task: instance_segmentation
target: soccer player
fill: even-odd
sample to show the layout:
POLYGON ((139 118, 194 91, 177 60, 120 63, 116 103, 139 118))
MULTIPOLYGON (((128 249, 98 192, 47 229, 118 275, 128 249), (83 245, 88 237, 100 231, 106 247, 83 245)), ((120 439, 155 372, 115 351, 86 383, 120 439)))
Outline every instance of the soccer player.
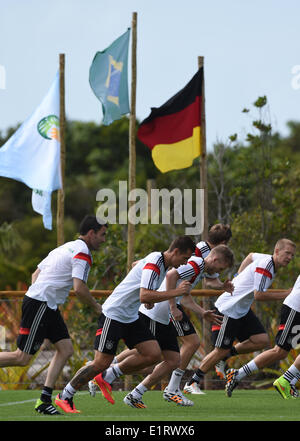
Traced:
MULTIPOLYGON (((230 369, 227 376, 230 384, 227 386, 228 392, 232 392, 242 379, 261 369, 262 369, 276 362, 286 358, 290 350, 297 345, 299 336, 298 333, 300 326, 300 275, 296 281, 290 293, 287 293, 281 309, 280 318, 280 322, 275 340, 276 343, 274 347, 261 353, 248 363, 243 366, 239 369, 230 369)), ((290 395, 295 397, 298 396, 298 392, 294 384, 299 380, 295 377, 288 389, 290 395)), ((281 379, 274 382, 274 386, 285 399, 284 392, 282 393, 280 386, 281 384, 281 379)))
POLYGON ((13 352, 0 352, 0 367, 15 366, 26 366, 32 357, 38 350, 45 339, 49 339, 55 347, 55 352, 48 369, 46 380, 40 398, 36 401, 35 411, 48 415, 56 415, 61 413, 52 404, 52 392, 57 379, 65 364, 73 353, 73 348, 67 327, 59 311, 59 305, 65 303, 72 285, 79 300, 91 307, 99 317, 101 310, 101 305, 95 301, 86 284, 92 263, 91 251, 98 250, 106 235, 107 227, 104 223, 98 222, 95 216, 86 216, 81 223, 79 228, 80 236, 76 240, 68 242, 50 252, 46 258, 40 262, 32 277, 32 283, 23 299, 21 324, 17 341, 17 350, 13 352))
MULTIPOLYGON (((189 307, 196 303, 188 303, 188 298, 183 298, 182 301, 178 300, 177 303, 173 298, 169 301, 171 310, 172 322, 175 328, 181 343, 180 352, 180 364, 178 368, 173 371, 170 381, 179 388, 180 382, 189 363, 195 353, 198 349, 200 344, 200 339, 194 327, 185 311, 183 307, 193 310, 194 309, 189 307)), ((218 223, 214 225, 209 229, 207 241, 200 241, 196 246, 195 255, 204 259, 208 256, 212 249, 221 244, 227 245, 232 235, 230 225, 218 223)), ((213 274, 206 274, 204 279, 205 287, 218 290, 227 289, 231 292, 232 288, 231 283, 226 282, 225 289, 223 284, 219 279, 219 274, 217 272, 213 274)), ((190 385, 185 385, 184 389, 185 393, 198 394, 203 394, 197 382, 190 385)), ((222 375, 217 365, 216 370, 218 375, 222 375)))
MULTIPOLYGON (((185 281, 176 289, 168 291, 158 291, 169 266, 177 267, 186 262, 191 256, 195 249, 195 244, 192 239, 187 236, 183 236, 175 239, 165 252, 152 252, 136 264, 103 304, 103 312, 100 317, 94 345, 95 353, 94 360, 80 369, 66 386, 61 394, 56 397, 55 403, 67 413, 74 413, 73 397, 79 388, 107 369, 110 365, 115 356, 119 340, 123 338, 128 348, 137 348, 137 354, 128 357, 120 363, 118 367, 121 373, 125 374, 140 370, 150 365, 156 364, 161 358, 161 351, 157 341, 149 329, 139 317, 138 311, 141 303, 154 303, 163 301, 172 297, 188 294, 190 289, 190 283, 185 281)), ((111 394, 111 385, 100 376, 100 387, 104 396, 113 404, 114 400, 111 394)))
MULTIPOLYGON (((142 400, 143 394, 167 375, 175 368, 179 365, 180 359, 179 350, 175 328, 170 320, 170 312, 168 300, 164 302, 156 303, 153 308, 149 309, 145 305, 141 305, 140 310, 140 316, 145 323, 147 327, 151 329, 157 339, 162 351, 164 360, 155 366, 152 372, 130 393, 124 398, 124 402, 132 407, 141 408, 146 407, 142 400)), ((213 274, 217 271, 220 272, 233 265, 233 254, 227 246, 221 245, 214 248, 208 257, 204 259, 193 255, 186 264, 168 271, 159 291, 176 289, 185 280, 191 283, 191 290, 204 277, 205 273, 213 274)), ((181 392, 178 386, 173 385, 164 391, 163 396, 166 401, 172 402, 182 406, 189 406, 194 405, 192 401, 187 399, 181 392)), ((195 312, 209 321, 220 325, 219 317, 211 310, 205 310, 192 299, 191 295, 187 295, 183 297, 195 312)), ((102 374, 104 380, 111 384, 115 379, 121 375, 119 368, 119 364, 115 364, 102 374)), ((97 376, 94 381, 97 381, 97 376)))
MULTIPOLYGON (((247 353, 256 351, 265 348, 269 343, 269 339, 263 326, 252 310, 251 306, 254 300, 277 300, 284 299, 286 295, 279 291, 271 293, 266 292, 272 283, 275 276, 275 272, 282 267, 286 267, 292 259, 295 253, 295 244, 291 241, 287 239, 280 239, 276 244, 274 250, 273 255, 268 255, 251 263, 239 274, 233 280, 234 290, 232 294, 228 292, 223 293, 217 300, 215 304, 218 314, 224 315, 221 327, 214 326, 212 334, 214 344, 214 348, 202 361, 198 369, 194 374, 189 382, 191 385, 194 380, 199 383, 207 372, 220 360, 223 360, 232 348, 233 343, 236 339, 240 342, 238 348, 238 354, 247 353)), ((231 394, 229 382, 227 382, 226 386, 227 396, 231 394)))

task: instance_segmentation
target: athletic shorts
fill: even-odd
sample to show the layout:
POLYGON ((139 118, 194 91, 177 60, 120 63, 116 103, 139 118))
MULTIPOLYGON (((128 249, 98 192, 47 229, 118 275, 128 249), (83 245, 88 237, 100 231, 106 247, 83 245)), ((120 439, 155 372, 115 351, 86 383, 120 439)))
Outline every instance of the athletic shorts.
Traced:
POLYGON ((125 323, 114 320, 107 317, 102 313, 99 318, 98 322, 98 326, 94 343, 94 349, 101 352, 114 355, 116 354, 118 344, 120 339, 123 339, 127 347, 130 349, 134 348, 139 343, 150 340, 156 340, 154 336, 140 318, 133 322, 129 323, 125 323))
POLYGON ((220 348, 227 349, 231 348, 235 340, 242 342, 248 339, 253 335, 259 334, 266 333, 265 329, 258 318, 250 308, 248 313, 244 316, 238 319, 234 319, 222 314, 218 311, 216 311, 216 314, 223 316, 223 321, 221 326, 217 325, 212 325, 212 344, 216 347, 220 348))
POLYGON ((278 332, 275 339, 277 345, 283 349, 289 351, 293 348, 295 349, 300 342, 300 313, 295 310, 284 304, 283 304, 281 309, 280 320, 280 324, 278 328, 278 332))
POLYGON ((174 319, 172 315, 171 316, 171 322, 175 328, 177 336, 182 337, 183 337, 187 335, 195 334, 196 332, 194 327, 188 316, 181 305, 177 304, 177 307, 183 314, 182 320, 178 321, 174 319))
POLYGON ((49 339, 54 344, 60 340, 70 338, 67 327, 58 309, 54 310, 48 307, 46 302, 33 299, 25 295, 23 299, 22 308, 22 316, 19 334, 17 340, 17 345, 19 349, 28 354, 32 355, 36 353, 42 344, 45 338, 49 339))
POLYGON ((177 333, 171 321, 167 326, 161 323, 154 320, 142 313, 139 313, 139 315, 146 327, 148 327, 157 340, 162 351, 165 350, 179 352, 179 346, 177 340, 177 333))

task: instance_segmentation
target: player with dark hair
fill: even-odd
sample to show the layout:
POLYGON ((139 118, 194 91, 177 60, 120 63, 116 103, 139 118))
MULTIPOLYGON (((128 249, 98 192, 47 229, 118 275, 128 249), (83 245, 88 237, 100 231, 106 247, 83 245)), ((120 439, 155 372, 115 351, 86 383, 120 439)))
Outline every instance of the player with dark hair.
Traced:
MULTIPOLYGON (((185 297, 176 302, 173 298, 169 302, 172 321, 181 343, 180 352, 180 364, 178 368, 173 371, 171 378, 166 390, 180 389, 181 380, 190 361, 200 346, 200 340, 198 335, 184 308, 193 310, 194 303, 188 302, 185 297)), ((218 223, 214 225, 209 229, 207 241, 201 241, 196 244, 195 256, 205 259, 214 248, 219 245, 227 245, 232 235, 230 225, 218 223)), ((231 290, 231 283, 227 281, 224 283, 220 281, 218 273, 211 274, 205 273, 204 284, 205 288, 221 290, 231 290)), ((197 382, 190 385, 186 384, 184 388, 186 393, 197 394, 203 394, 197 382)))
MULTIPOLYGON (((142 319, 155 335, 161 348, 164 360, 156 365, 151 373, 130 393, 125 397, 124 402, 131 407, 142 408, 146 407, 142 400, 143 394, 150 389, 179 365, 180 359, 176 328, 175 328, 170 320, 170 313, 168 301, 157 303, 149 310, 145 305, 141 305, 139 312, 142 319)), ((208 257, 204 259, 193 255, 186 264, 168 271, 159 291, 169 290, 177 288, 185 280, 191 283, 191 289, 198 284, 206 272, 212 274, 217 271, 220 272, 233 265, 233 254, 229 248, 223 245, 214 248, 208 257)), ((181 406, 192 406, 193 402, 189 400, 183 395, 178 386, 164 391, 163 396, 165 400, 181 406)), ((203 318, 215 324, 220 324, 219 317, 211 310, 205 310, 193 301, 191 295, 186 295, 184 298, 193 310, 203 318)), ((103 373, 103 378, 111 384, 119 375, 119 364, 115 364, 103 373)))
POLYGON ((100 304, 95 301, 86 284, 92 263, 91 251, 96 251, 105 240, 107 225, 100 221, 98 222, 95 216, 86 216, 80 224, 80 236, 76 240, 68 242, 50 252, 46 258, 40 262, 32 276, 32 283, 23 299, 21 324, 17 341, 17 350, 13 352, 0 352, 0 367, 15 366, 26 366, 32 357, 39 349, 45 339, 49 339, 56 349, 49 366, 44 386, 40 398, 36 401, 35 411, 48 415, 56 415, 60 413, 52 404, 52 392, 58 377, 68 359, 73 353, 73 348, 67 327, 59 311, 59 305, 65 302, 72 287, 80 301, 90 306, 98 316, 102 310, 100 304))
MULTIPOLYGON (((180 383, 186 369, 192 357, 200 346, 200 340, 198 335, 184 308, 190 309, 199 315, 199 306, 194 302, 190 296, 185 296, 180 299, 171 299, 156 307, 160 309, 165 308, 170 315, 171 323, 175 330, 176 335, 180 338, 181 345, 180 350, 180 364, 172 373, 170 381, 165 390, 166 394, 170 385, 170 391, 177 390, 180 394, 180 383)), ((230 225, 226 224, 215 224, 210 228, 207 241, 201 241, 196 244, 195 252, 195 256, 205 259, 214 248, 218 245, 227 245, 232 235, 230 225)), ((231 291, 232 285, 230 281, 220 282, 218 273, 209 274, 207 272, 203 275, 205 282, 205 287, 213 289, 231 291)), ((190 385, 185 385, 186 392, 194 394, 203 394, 198 384, 194 383, 190 385)), ((134 352, 126 349, 115 357, 113 363, 116 364, 121 362, 129 355, 134 352)), ((89 381, 89 388, 91 395, 94 397, 98 386, 96 381, 89 381)), ((149 368, 146 373, 150 373, 152 368, 149 368)), ((196 286, 194 282, 192 286, 196 286)), ((142 305, 140 309, 144 309, 142 305)), ((150 311, 151 316, 153 311, 150 311)))
POLYGON ((165 252, 152 252, 136 264, 103 304, 103 312, 99 319, 94 346, 95 352, 94 360, 80 369, 66 386, 61 394, 57 395, 55 403, 68 413, 74 413, 73 397, 77 390, 97 376, 102 393, 113 404, 114 400, 111 394, 111 385, 103 379, 101 373, 109 367, 114 357, 120 339, 124 339, 126 345, 130 348, 137 348, 137 354, 128 357, 119 364, 119 370, 124 374, 142 369, 159 361, 161 357, 161 351, 157 341, 154 336, 141 320, 138 313, 141 303, 152 303, 161 302, 172 297, 189 294, 190 282, 183 282, 178 288, 168 291, 158 291, 169 266, 177 267, 186 262, 191 256, 195 249, 195 244, 187 235, 174 240, 165 252))

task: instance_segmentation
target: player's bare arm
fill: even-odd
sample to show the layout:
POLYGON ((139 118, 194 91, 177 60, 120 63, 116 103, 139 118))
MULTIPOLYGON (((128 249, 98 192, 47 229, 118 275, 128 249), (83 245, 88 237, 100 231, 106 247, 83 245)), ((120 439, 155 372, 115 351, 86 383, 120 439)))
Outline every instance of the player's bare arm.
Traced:
POLYGON ((224 291, 232 293, 234 291, 234 287, 233 283, 229 280, 225 280, 223 283, 219 278, 210 279, 212 278, 205 278, 204 287, 208 289, 224 290, 224 291))
POLYGON ((73 285, 76 296, 84 303, 91 307, 96 313, 96 314, 100 315, 102 311, 102 307, 101 306, 94 298, 91 294, 90 291, 85 282, 77 278, 73 278, 73 285))
POLYGON ((178 321, 182 320, 183 316, 182 312, 177 308, 177 304, 175 299, 173 298, 174 299, 169 299, 169 301, 170 311, 174 319, 178 321))
POLYGON ((252 263, 253 259, 253 253, 249 253, 247 256, 242 262, 238 270, 238 274, 242 272, 248 265, 252 263))
POLYGON ((217 325, 221 325, 222 323, 222 316, 215 314, 215 310, 206 310, 204 309, 199 305, 195 302, 191 295, 187 295, 182 298, 181 302, 182 306, 191 310, 197 314, 204 319, 208 321, 217 325))
POLYGON ((36 282, 35 281, 37 280, 39 274, 40 274, 41 271, 38 267, 34 273, 33 273, 31 278, 32 284, 36 282))
MULTIPOLYGON (((168 291, 176 288, 176 285, 179 278, 179 275, 176 269, 172 269, 167 273, 168 277, 166 277, 166 290, 168 291)), ((171 298, 173 299, 169 299, 169 301, 170 311, 175 320, 180 321, 183 316, 182 312, 177 308, 176 298, 171 298)))
POLYGON ((141 288, 140 291, 140 302, 143 303, 158 303, 169 299, 174 297, 181 296, 189 294, 191 288, 191 284, 189 282, 185 281, 184 281, 175 289, 167 291, 161 291, 149 290, 145 288, 141 288))
POLYGON ((273 301, 280 300, 284 300, 289 294, 291 290, 285 291, 285 292, 281 290, 269 292, 267 291, 264 292, 255 290, 254 292, 254 296, 255 300, 260 301, 266 301, 275 300, 273 301))

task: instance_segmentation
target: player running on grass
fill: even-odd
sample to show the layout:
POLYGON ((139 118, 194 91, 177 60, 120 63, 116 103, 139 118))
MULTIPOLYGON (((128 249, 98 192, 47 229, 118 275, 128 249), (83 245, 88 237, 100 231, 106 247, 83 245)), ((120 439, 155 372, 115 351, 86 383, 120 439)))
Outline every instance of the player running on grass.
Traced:
MULTIPOLYGON (((67 413, 74 413, 73 396, 80 388, 109 367, 116 353, 119 340, 123 338, 128 348, 137 348, 137 355, 127 357, 124 361, 120 363, 119 368, 124 374, 142 369, 150 365, 156 364, 161 358, 161 351, 157 341, 154 336, 139 317, 138 312, 141 303, 149 303, 160 302, 173 297, 189 294, 190 283, 185 281, 177 289, 159 292, 157 291, 163 280, 169 266, 177 267, 186 262, 191 256, 195 249, 195 245, 192 239, 187 236, 183 236, 174 240, 165 252, 153 252, 138 262, 103 304, 103 312, 99 319, 94 348, 95 352, 94 360, 80 369, 66 386, 61 394, 56 397, 55 403, 67 413)), ((106 398, 112 403, 114 403, 111 393, 111 387, 108 382, 101 380, 101 389, 106 398)))
MULTIPOLYGON (((184 308, 191 309, 190 306, 195 304, 195 302, 188 304, 187 299, 184 298, 176 302, 173 298, 169 301, 171 310, 172 322, 176 330, 177 335, 180 339, 181 344, 180 351, 180 364, 178 368, 173 371, 170 381, 173 389, 177 385, 176 389, 180 387, 181 380, 188 365, 193 356, 200 346, 200 340, 198 335, 184 308)), ((221 244, 227 245, 232 235, 230 226, 225 224, 215 224, 210 229, 208 233, 208 240, 199 242, 196 246, 195 255, 204 259, 208 256, 212 249, 221 244)), ((231 292, 230 284, 225 285, 220 281, 217 270, 214 274, 205 274, 205 288, 216 289, 229 289, 231 292)), ((204 394, 197 383, 193 383, 189 386, 185 385, 184 390, 186 393, 197 394, 204 394)), ((216 369, 218 376, 222 375, 217 365, 216 369)))
MULTIPOLYGON (((163 307, 162 304, 157 304, 155 308, 164 309, 172 314, 172 323, 175 329, 177 335, 180 339, 181 344, 180 351, 180 365, 173 371, 170 381, 172 383, 171 390, 175 389, 180 391, 180 385, 182 377, 191 359, 199 347, 200 343, 199 337, 193 325, 181 305, 199 314, 198 306, 193 300, 191 296, 186 296, 177 301, 172 299, 163 303, 167 306, 163 307), (168 301, 171 309, 168 307, 168 301)), ((197 243, 195 251, 195 256, 199 257, 206 258, 214 247, 221 244, 227 245, 232 235, 230 226, 225 224, 215 224, 210 229, 208 233, 208 240, 197 243)), ((213 289, 226 289, 231 291, 230 284, 225 285, 218 279, 219 273, 209 274, 205 273, 205 287, 213 289)), ((189 386, 185 385, 185 389, 186 393, 199 394, 203 393, 196 382, 189 386)), ((126 358, 132 351, 126 349, 115 357, 112 364, 117 364, 126 358)), ((97 385, 92 380, 89 384, 90 393, 93 397, 97 390, 97 385)), ((217 373, 225 378, 225 371, 223 374, 216 365, 217 373)), ((144 373, 151 373, 152 369, 150 368, 144 373)), ((192 284, 194 289, 198 282, 192 284)), ((155 310, 150 310, 151 315, 155 310)), ((168 317, 166 322, 168 324, 168 317)))
MULTIPOLYGON (((232 394, 233 389, 236 388, 241 380, 255 372, 281 360, 286 358, 290 350, 298 344, 298 333, 300 326, 300 277, 299 275, 290 293, 287 293, 281 309, 280 318, 280 323, 278 328, 278 332, 275 338, 276 343, 274 347, 261 353, 248 363, 239 369, 230 369, 228 372, 228 380, 227 393, 232 394)), ((290 378, 289 394, 294 397, 298 397, 298 392, 295 385, 298 380, 297 377, 290 378)), ((274 384, 275 388, 284 396, 281 392, 281 379, 275 381, 274 384)))
MULTIPOLYGON (((146 407, 142 400, 143 394, 178 366, 180 361, 179 350, 175 328, 170 320, 170 313, 168 301, 156 303, 152 309, 148 309, 142 304, 140 308, 140 317, 155 335, 161 347, 164 358, 162 362, 156 365, 151 373, 130 393, 124 398, 124 402, 132 407, 141 408, 146 407)), ((196 256, 192 256, 186 265, 182 265, 177 269, 172 269, 168 272, 164 281, 158 291, 174 289, 179 286, 185 279, 191 283, 191 290, 204 277, 205 273, 212 274, 216 272, 220 272, 233 265, 233 255, 230 249, 224 244, 214 248, 208 257, 204 259, 196 256)), ((163 396, 166 401, 173 402, 182 406, 190 406, 194 403, 185 397, 177 387, 169 385, 168 389, 165 389, 163 396)), ((189 295, 184 297, 192 309, 198 314, 213 323, 220 324, 219 317, 210 310, 207 311, 202 308, 189 295)), ((104 372, 99 378, 95 377, 94 381, 100 388, 102 379, 111 384, 117 378, 123 374, 119 364, 115 364, 104 372)), ((231 287, 231 283, 225 283, 225 286, 231 287)))
MULTIPOLYGON (((193 381, 200 382, 204 376, 219 360, 223 360, 232 347, 234 340, 240 340, 239 353, 249 353, 266 347, 269 342, 268 336, 263 326, 257 317, 251 309, 251 306, 254 300, 277 300, 284 299, 286 295, 281 292, 268 293, 266 292, 275 277, 275 273, 279 268, 287 266, 293 257, 295 252, 295 244, 291 241, 287 239, 280 239, 275 246, 273 254, 254 261, 250 264, 237 276, 233 280, 234 290, 232 294, 227 292, 223 293, 217 300, 215 304, 218 312, 224 315, 221 327, 215 327, 213 331, 214 348, 202 361, 199 368, 194 374, 189 382, 191 384, 193 381)), ((229 381, 225 386, 229 397, 230 395, 229 381)))
POLYGON ((17 341, 18 350, 11 352, 0 352, 0 367, 15 366, 26 366, 32 357, 38 350, 45 339, 49 339, 55 347, 55 352, 48 369, 46 380, 40 398, 36 401, 35 411, 48 415, 56 415, 61 413, 52 405, 52 392, 58 377, 64 366, 73 353, 73 346, 67 329, 58 307, 65 302, 72 286, 79 300, 88 305, 99 315, 101 311, 101 305, 95 301, 86 285, 92 261, 91 251, 98 250, 106 235, 107 227, 104 223, 99 223, 95 216, 85 216, 79 228, 80 235, 78 239, 66 243, 50 252, 48 256, 41 262, 32 277, 32 284, 23 298, 21 324, 17 341))

